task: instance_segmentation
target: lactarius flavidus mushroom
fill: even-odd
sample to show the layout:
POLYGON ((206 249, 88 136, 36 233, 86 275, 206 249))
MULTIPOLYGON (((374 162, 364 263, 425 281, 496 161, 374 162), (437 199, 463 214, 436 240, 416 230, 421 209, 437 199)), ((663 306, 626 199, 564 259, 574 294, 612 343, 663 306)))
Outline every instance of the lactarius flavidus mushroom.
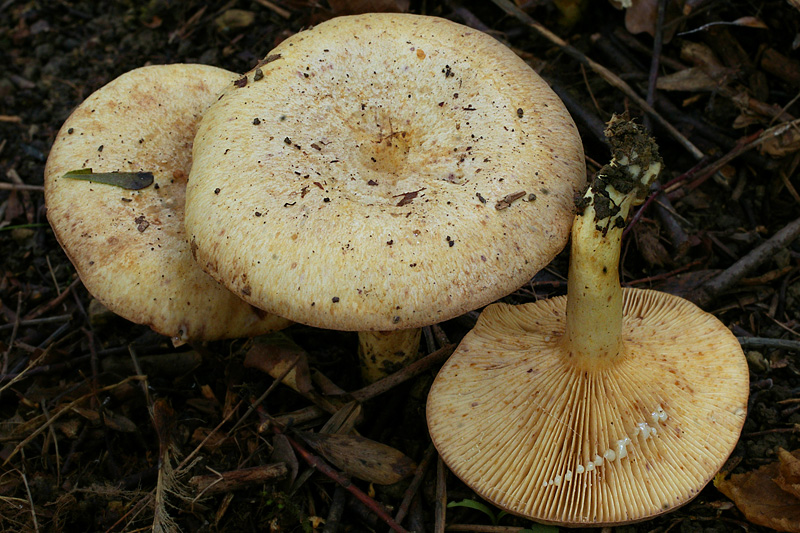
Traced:
POLYGON ((214 281, 193 262, 183 226, 185 188, 191 165, 191 146, 200 116, 236 75, 222 69, 201 65, 177 64, 144 67, 130 71, 96 91, 73 111, 58 133, 45 167, 45 197, 48 217, 57 238, 90 293, 113 312, 133 322, 145 324, 179 343, 189 340, 199 341, 255 335, 285 327, 290 322, 254 308, 214 281), (152 177, 152 184, 138 190, 127 188, 127 178, 152 177), (91 174, 73 171, 91 169, 91 174), (111 184, 101 182, 105 177, 111 184))
POLYGON ((287 39, 237 82, 205 114, 194 143, 194 164, 187 192, 186 226, 198 261, 210 274, 255 306, 310 326, 361 332, 363 372, 368 381, 387 374, 417 356, 420 327, 451 318, 494 301, 523 285, 561 250, 568 239, 574 193, 586 183, 582 146, 575 126, 562 103, 541 78, 512 51, 488 35, 444 19, 414 15, 374 14, 335 18, 287 39))
POLYGON ((497 304, 485 308, 477 323, 439 373, 431 389, 427 407, 428 424, 435 446, 450 469, 475 491, 499 507, 537 521, 563 525, 609 525, 647 519, 688 502, 708 483, 733 450, 744 422, 748 395, 748 368, 737 338, 719 321, 684 299, 650 290, 621 289, 618 274, 621 234, 630 207, 642 199, 662 166, 654 142, 631 123, 615 117, 607 130, 615 158, 599 172, 579 206, 573 229, 567 296, 516 306, 497 304))

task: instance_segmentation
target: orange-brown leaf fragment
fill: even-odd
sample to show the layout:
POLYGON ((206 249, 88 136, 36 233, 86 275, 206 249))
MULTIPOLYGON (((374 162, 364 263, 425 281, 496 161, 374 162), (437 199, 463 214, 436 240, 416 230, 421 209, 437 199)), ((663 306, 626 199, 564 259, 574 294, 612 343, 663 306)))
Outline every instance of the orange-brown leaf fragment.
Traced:
POLYGON ((790 453, 779 449, 779 461, 764 466, 752 472, 733 475, 727 480, 718 475, 714 482, 716 487, 733 501, 750 522, 782 531, 800 533, 800 498, 798 490, 800 475, 800 449, 790 453), (792 489, 791 491, 783 490, 782 485, 792 489))
POLYGON ((800 454, 796 457, 784 449, 778 448, 778 454, 780 462, 779 474, 774 481, 784 490, 796 498, 800 498, 800 458, 800 454))
POLYGON ((255 368, 264 372, 277 379, 289 368, 293 367, 283 379, 284 383, 300 393, 308 393, 313 387, 311 383, 306 352, 287 336, 280 333, 259 336, 256 344, 247 352, 244 363, 244 368, 255 368))

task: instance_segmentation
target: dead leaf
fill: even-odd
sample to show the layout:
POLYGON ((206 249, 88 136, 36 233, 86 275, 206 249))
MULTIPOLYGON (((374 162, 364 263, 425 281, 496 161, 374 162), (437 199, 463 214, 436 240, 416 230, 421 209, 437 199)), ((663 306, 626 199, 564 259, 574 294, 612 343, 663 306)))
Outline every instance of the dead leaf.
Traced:
POLYGON ((756 124, 760 124, 764 122, 764 118, 748 110, 741 110, 740 114, 734 119, 732 126, 735 129, 740 129, 756 124))
POLYGON ((761 29, 769 29, 767 25, 762 21, 756 17, 750 16, 745 16, 731 22, 730 24, 733 25, 761 29))
POLYGON ((732 475, 727 481, 720 473, 713 482, 718 489, 732 500, 749 521, 755 524, 792 533, 800 533, 800 501, 799 497, 781 489, 776 479, 784 475, 783 470, 788 469, 790 477, 797 474, 798 462, 800 458, 800 450, 796 450, 790 454, 784 451, 779 456, 780 460, 748 473, 732 475))
POLYGON ((240 9, 229 9, 216 18, 214 22, 218 30, 222 32, 245 28, 253 24, 255 17, 253 12, 240 9))
POLYGON ((292 365, 294 366, 282 381, 296 391, 305 394, 309 393, 313 388, 310 378, 306 351, 284 334, 280 333, 259 336, 253 347, 247 352, 244 363, 244 368, 255 368, 264 372, 277 379, 292 365))
POLYGON ((349 15, 373 12, 407 12, 410 4, 410 0, 329 0, 328 4, 335 15, 349 15))
POLYGON ((699 67, 692 67, 668 75, 660 76, 657 80, 657 88, 661 90, 674 91, 713 91, 719 88, 719 84, 699 67))
POLYGON ((175 411, 165 398, 159 398, 152 404, 151 411, 153 425, 156 431, 162 455, 173 446, 176 434, 177 419, 175 411))
POLYGON ((777 158, 783 157, 800 150, 800 132, 795 129, 789 129, 781 135, 771 137, 764 141, 759 148, 762 153, 766 153, 777 158))
MULTIPOLYGON (((626 8, 625 19, 625 28, 632 34, 637 34, 645 32, 652 36, 656 35, 655 34, 657 22, 658 0, 635 0, 619 1, 612 0, 612 4, 619 9, 626 8)), ((669 43, 679 26, 676 24, 668 24, 668 22, 681 15, 681 2, 669 1, 667 4, 663 37, 663 43, 669 43)))
POLYGON ((60 421, 54 424, 55 427, 64 434, 67 438, 72 439, 77 438, 82 427, 81 422, 75 418, 71 418, 66 420, 60 421))
POLYGON ((778 448, 778 455, 780 463, 779 474, 775 481, 782 489, 796 498, 800 498, 800 455, 796 457, 782 448, 778 448))
POLYGON ((687 41, 681 46, 681 59, 690 62, 696 67, 700 68, 720 85, 724 85, 735 78, 736 70, 725 66, 717 57, 711 48, 705 44, 687 41))
POLYGON ((652 266, 657 266, 672 265, 671 255, 664 246, 659 239, 658 233, 658 229, 655 224, 642 221, 633 227, 637 247, 645 261, 652 266))
MULTIPOLYGON (((124 416, 114 414, 108 410, 104 410, 103 415, 103 421, 106 427, 115 431, 130 433, 136 432, 137 428, 136 424, 128 418, 124 416)), ((90 421, 95 423, 100 422, 100 415, 98 411, 93 409, 87 409, 79 407, 72 407, 72 411, 90 421)))
POLYGON ((212 452, 217 450, 224 445, 232 445, 234 444, 225 433, 217 432, 212 434, 212 429, 204 427, 197 427, 194 431, 191 437, 191 441, 193 445, 198 445, 203 442, 203 449, 207 451, 212 452))
POLYGON ((396 449, 381 443, 360 436, 336 434, 320 434, 308 432, 297 432, 309 446, 322 455, 330 462, 349 475, 375 484, 386 485, 395 483, 414 473, 416 465, 412 460, 396 449))
POLYGON ((21 195, 15 190, 14 190, 9 194, 3 219, 9 224, 26 212, 21 195))
POLYGON ((320 433, 334 433, 347 434, 351 432, 354 428, 361 415, 362 411, 361 405, 357 402, 351 401, 340 408, 319 430, 320 433))
POLYGON ((652 36, 655 32, 657 17, 657 10, 658 0, 631 0, 625 14, 625 28, 632 34, 637 34, 647 32, 652 36))
POLYGON ((269 459, 271 462, 282 463, 286 465, 288 471, 286 478, 282 483, 286 491, 292 486, 298 474, 300 465, 295 453, 291 445, 285 435, 276 433, 273 437, 272 441, 273 449, 269 459))

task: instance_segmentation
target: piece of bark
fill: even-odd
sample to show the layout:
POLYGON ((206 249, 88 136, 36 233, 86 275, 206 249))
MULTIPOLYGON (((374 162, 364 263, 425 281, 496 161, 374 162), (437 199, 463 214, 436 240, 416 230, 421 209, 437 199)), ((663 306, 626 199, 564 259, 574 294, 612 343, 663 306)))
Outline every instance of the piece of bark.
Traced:
POLYGON ((188 484, 198 493, 209 495, 222 493, 282 479, 287 475, 287 469, 283 462, 225 472, 218 475, 203 475, 191 477, 188 484))
POLYGON ((770 48, 765 50, 762 55, 760 65, 767 72, 796 87, 800 87, 800 62, 785 56, 774 49, 770 48))
POLYGON ((689 299, 701 307, 705 307, 717 296, 732 287, 735 283, 774 256, 777 251, 787 246, 794 240, 800 236, 800 217, 788 224, 763 243, 750 252, 717 276, 701 286, 689 299))

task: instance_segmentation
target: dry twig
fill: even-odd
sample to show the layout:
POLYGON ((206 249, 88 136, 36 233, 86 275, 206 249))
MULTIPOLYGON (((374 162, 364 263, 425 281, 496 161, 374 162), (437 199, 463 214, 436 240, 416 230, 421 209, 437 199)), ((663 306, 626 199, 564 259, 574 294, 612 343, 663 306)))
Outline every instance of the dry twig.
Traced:
POLYGON ((800 217, 777 232, 769 239, 740 259, 723 272, 701 286, 690 299, 702 307, 707 306, 715 298, 723 292, 732 287, 735 283, 766 261, 772 258, 777 251, 783 248, 800 236, 800 217))
POLYGON ((637 94, 634 89, 610 70, 589 58, 535 20, 509 0, 494 0, 492 1, 508 14, 515 17, 561 48, 566 53, 579 62, 589 67, 610 84, 621 91, 660 124, 678 142, 697 160, 704 158, 704 153, 693 144, 668 121, 661 116, 656 110, 637 94))

